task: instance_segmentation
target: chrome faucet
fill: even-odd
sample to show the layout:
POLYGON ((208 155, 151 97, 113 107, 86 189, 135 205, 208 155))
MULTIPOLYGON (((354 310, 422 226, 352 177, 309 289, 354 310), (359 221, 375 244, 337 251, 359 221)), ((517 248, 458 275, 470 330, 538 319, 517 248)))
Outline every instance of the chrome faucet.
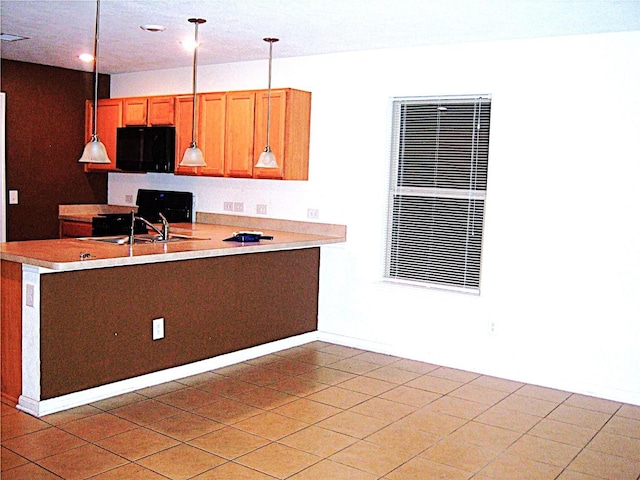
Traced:
POLYGON ((134 241, 135 225, 136 220, 142 221, 146 225, 157 233, 160 241, 165 241, 169 239, 169 222, 163 214, 159 212, 159 215, 162 222, 162 231, 146 219, 140 216, 135 215, 135 211, 132 209, 131 216, 131 226, 129 238, 129 244, 133 245, 134 241))

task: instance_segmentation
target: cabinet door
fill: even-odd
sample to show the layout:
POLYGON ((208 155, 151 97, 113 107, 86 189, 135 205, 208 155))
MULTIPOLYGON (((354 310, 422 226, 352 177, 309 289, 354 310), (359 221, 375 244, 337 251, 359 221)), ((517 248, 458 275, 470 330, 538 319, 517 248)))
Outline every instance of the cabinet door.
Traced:
POLYGON ((225 132, 225 176, 236 177, 252 177, 254 160, 254 142, 255 92, 229 92, 227 96, 226 123, 225 132))
MULTIPOLYGON (((275 155, 278 165, 278 169, 266 169, 254 168, 253 178, 296 180, 308 180, 309 139, 311 96, 310 92, 291 89, 283 89, 271 91, 271 113, 270 146, 275 155)), ((268 91, 257 92, 256 107, 255 138, 256 160, 267 144, 268 91)))
POLYGON ((148 103, 147 98, 123 98, 123 122, 124 126, 147 126, 148 110, 148 103))
MULTIPOLYGON (((121 99, 104 99, 98 101, 97 124, 97 133, 100 140, 105 146, 108 156, 111 161, 109 164, 85 164, 85 171, 115 171, 117 132, 117 128, 122 126, 123 111, 121 99)), ((87 127, 86 139, 87 143, 91 137, 93 129, 93 114, 91 102, 88 102, 87 112, 89 116, 90 120, 85 122, 87 127)))
POLYGON ((200 168, 200 174, 210 176, 224 176, 225 152, 225 129, 226 107, 226 97, 224 93, 206 93, 198 96, 198 129, 197 144, 202 151, 207 166, 200 168))
POLYGON ((152 97, 148 99, 148 120, 147 124, 150 126, 167 126, 174 125, 175 119, 175 97, 171 96, 167 96, 165 97, 152 97))
POLYGON ((185 150, 189 147, 192 140, 193 104, 193 96, 177 96, 175 100, 176 154, 175 159, 175 166, 174 173, 184 175, 197 175, 200 167, 180 167, 179 164, 184 154, 185 150))

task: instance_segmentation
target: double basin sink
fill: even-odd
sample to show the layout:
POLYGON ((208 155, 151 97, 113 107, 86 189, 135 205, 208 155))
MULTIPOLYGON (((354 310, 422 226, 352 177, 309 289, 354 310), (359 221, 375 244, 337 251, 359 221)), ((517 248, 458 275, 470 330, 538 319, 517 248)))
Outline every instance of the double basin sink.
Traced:
MULTIPOLYGON (((197 237, 188 235, 176 234, 169 234, 168 238, 164 239, 159 235, 155 234, 138 234, 134 236, 134 244, 159 244, 199 240, 210 240, 209 238, 197 237)), ((129 245, 129 236, 121 236, 87 237, 81 239, 84 240, 89 240, 120 245, 129 245)))

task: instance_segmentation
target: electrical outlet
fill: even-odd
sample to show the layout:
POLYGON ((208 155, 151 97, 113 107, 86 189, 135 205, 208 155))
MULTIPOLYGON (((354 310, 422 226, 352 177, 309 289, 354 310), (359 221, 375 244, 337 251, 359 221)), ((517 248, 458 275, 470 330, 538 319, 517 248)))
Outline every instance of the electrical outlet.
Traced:
POLYGON ((35 302, 34 298, 35 294, 35 288, 34 284, 30 283, 26 283, 26 298, 25 300, 26 306, 33 307, 35 306, 35 302))
POLYGON ((236 212, 243 212, 244 210, 244 204, 241 202, 234 202, 233 205, 233 211, 236 212))
POLYGON ((125 203, 130 204, 134 203, 133 202, 133 195, 129 194, 125 195, 125 203))
POLYGON ((234 206, 233 202, 224 202, 223 206, 223 210, 226 211, 234 211, 234 206))
POLYGON ((267 205, 263 204, 258 204, 256 207, 256 213, 260 215, 266 215, 267 213, 267 205))
POLYGON ((310 219, 319 219, 319 210, 317 209, 313 209, 309 208, 307 211, 307 218, 310 219))
POLYGON ((497 325, 495 321, 493 320, 489 320, 487 324, 487 334, 494 336, 497 335, 497 325))
POLYGON ((15 205, 19 203, 18 196, 18 190, 9 190, 9 204, 11 205, 15 205))
POLYGON ((164 338, 164 318, 157 318, 152 320, 152 340, 158 340, 164 338))

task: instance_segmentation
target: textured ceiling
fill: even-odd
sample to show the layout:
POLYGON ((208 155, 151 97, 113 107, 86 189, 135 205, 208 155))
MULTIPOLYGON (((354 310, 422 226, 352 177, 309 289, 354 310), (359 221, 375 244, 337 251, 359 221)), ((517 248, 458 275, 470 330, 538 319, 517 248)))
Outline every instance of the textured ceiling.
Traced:
MULTIPOLYGON (((387 48, 403 47, 640 30, 640 0, 269 0, 101 0, 100 43, 100 71, 110 74, 190 66, 193 58, 179 43, 185 38, 193 38, 194 28, 187 20, 191 17, 205 18, 208 22, 198 28, 202 45, 199 51, 199 64, 215 64, 264 59, 268 56, 268 46, 262 39, 270 35, 281 39, 274 46, 274 58, 387 48), (168 28, 160 33, 145 32, 139 27, 144 24, 160 24, 168 28)), ((84 64, 76 57, 83 52, 93 52, 96 1, 82 0, 60 1, 0 0, 2 33, 26 36, 28 40, 1 43, 2 58, 90 71, 91 65, 84 64)))

